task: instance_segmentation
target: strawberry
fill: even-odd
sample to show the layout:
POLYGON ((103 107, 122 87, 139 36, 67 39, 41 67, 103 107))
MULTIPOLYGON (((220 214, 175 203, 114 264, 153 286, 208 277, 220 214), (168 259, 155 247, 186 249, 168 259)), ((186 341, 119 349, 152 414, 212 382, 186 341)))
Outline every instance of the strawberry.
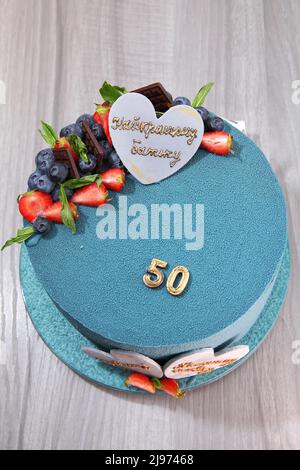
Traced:
POLYGON ((108 193, 106 187, 102 183, 99 187, 96 181, 75 191, 71 199, 75 203, 80 205, 84 205, 88 206, 97 207, 106 203, 108 198, 108 193))
POLYGON ((156 393, 156 389, 154 385, 148 376, 145 375, 140 373, 133 373, 128 376, 128 377, 125 382, 125 386, 131 385, 138 388, 146 391, 152 394, 156 393))
POLYGON ((27 192, 19 196, 18 201, 19 206, 19 210, 22 216, 27 220, 32 223, 33 223, 35 219, 39 216, 41 212, 47 209, 53 203, 52 199, 50 195, 39 191, 33 191, 27 192))
POLYGON ((99 124, 101 124, 105 133, 107 140, 112 146, 112 142, 109 130, 109 118, 110 106, 109 104, 104 102, 101 106, 101 107, 97 109, 93 116, 94 120, 99 124), (107 108, 107 111, 106 111, 102 108, 107 108))
POLYGON ((125 184, 125 172, 120 168, 111 168, 101 174, 103 184, 105 185, 107 189, 114 191, 119 192, 122 190, 125 184))
POLYGON ((62 137, 60 138, 56 132, 50 125, 43 121, 41 121, 42 126, 42 130, 38 130, 43 138, 51 147, 56 149, 59 148, 67 148, 71 153, 75 161, 78 161, 79 158, 77 154, 73 149, 71 145, 66 137, 62 137))
POLYGON ((216 131, 214 132, 207 132, 203 134, 203 138, 200 147, 212 153, 220 155, 227 155, 232 149, 233 143, 233 139, 231 135, 223 131, 216 131))
POLYGON ((164 378, 159 379, 155 378, 152 379, 152 382, 156 388, 168 394, 177 398, 182 398, 185 396, 185 392, 181 391, 179 387, 179 385, 177 381, 173 379, 164 377, 164 378))
MULTIPOLYGON (((45 218, 49 221, 61 224, 62 222, 63 224, 61 212, 62 210, 62 205, 61 201, 57 201, 44 210, 40 215, 45 218)), ((77 208, 73 203, 69 202, 69 207, 71 211, 74 220, 78 219, 78 213, 77 208)))

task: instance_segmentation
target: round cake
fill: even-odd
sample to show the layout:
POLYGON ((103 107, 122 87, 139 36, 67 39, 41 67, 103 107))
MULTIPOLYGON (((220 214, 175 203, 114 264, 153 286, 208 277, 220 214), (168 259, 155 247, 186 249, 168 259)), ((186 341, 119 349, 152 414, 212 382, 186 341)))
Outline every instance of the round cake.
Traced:
POLYGON ((252 141, 239 131, 227 124, 226 129, 233 137, 235 144, 235 155, 221 157, 200 149, 189 162, 175 174, 155 184, 145 185, 129 174, 122 193, 110 193, 111 201, 98 209, 81 206, 75 236, 64 225, 57 225, 37 243, 26 243, 30 259, 39 280, 56 306, 78 330, 102 349, 107 350, 114 348, 138 352, 155 359, 166 359, 179 353, 208 347, 220 350, 243 337, 256 321, 269 297, 278 273, 287 241, 287 227, 285 203, 278 181, 263 154, 252 141), (166 280, 174 267, 179 265, 187 268, 190 274, 187 286, 180 296, 170 295, 164 282, 159 288, 151 289, 142 281, 153 257, 165 261, 168 266, 163 270, 166 280))

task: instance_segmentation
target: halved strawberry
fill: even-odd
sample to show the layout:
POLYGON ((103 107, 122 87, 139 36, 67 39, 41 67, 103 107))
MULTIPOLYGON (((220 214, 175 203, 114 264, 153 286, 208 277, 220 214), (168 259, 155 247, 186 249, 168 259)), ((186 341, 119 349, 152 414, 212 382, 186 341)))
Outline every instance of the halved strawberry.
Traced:
POLYGON ((35 191, 26 192, 19 196, 18 200, 19 210, 22 216, 27 220, 32 223, 33 223, 35 219, 39 216, 41 212, 47 209, 53 203, 52 199, 50 195, 39 191, 35 191))
POLYGON ((107 189, 114 191, 119 192, 122 190, 125 184, 125 172, 120 168, 111 168, 101 174, 103 184, 105 185, 107 189))
POLYGON ((109 118, 110 106, 109 104, 104 102, 93 115, 94 121, 102 125, 104 131, 107 139, 110 144, 112 145, 112 141, 109 130, 109 118), (107 111, 103 110, 103 108, 107 108, 107 111))
POLYGON ((96 181, 75 191, 71 199, 75 203, 80 205, 84 205, 93 207, 97 207, 106 203, 108 198, 108 193, 106 188, 103 183, 99 187, 96 181))
MULTIPOLYGON (((44 210, 40 215, 48 220, 52 222, 59 223, 59 224, 63 223, 61 213, 62 209, 62 205, 61 201, 57 201, 44 210)), ((71 211, 74 220, 78 219, 78 214, 77 207, 71 202, 69 202, 69 207, 71 211)))
POLYGON ((220 155, 227 155, 232 150, 233 144, 233 139, 231 135, 223 131, 217 131, 213 132, 207 132, 203 134, 203 138, 201 142, 200 147, 212 153, 220 155))
POLYGON ((185 392, 181 391, 178 383, 176 380, 169 378, 164 377, 160 379, 154 378, 152 378, 152 382, 155 387, 160 390, 163 391, 168 394, 177 398, 182 398, 185 396, 185 392))
POLYGON ((131 373, 125 381, 125 386, 131 385, 138 388, 146 391, 152 394, 156 393, 156 389, 154 385, 148 376, 145 375, 140 373, 131 373))

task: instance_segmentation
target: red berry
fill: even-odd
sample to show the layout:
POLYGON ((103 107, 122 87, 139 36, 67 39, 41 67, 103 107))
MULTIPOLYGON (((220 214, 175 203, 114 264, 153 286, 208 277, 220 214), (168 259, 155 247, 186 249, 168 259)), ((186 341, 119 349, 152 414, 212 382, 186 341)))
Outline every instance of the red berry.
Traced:
MULTIPOLYGON (((41 213, 41 216, 46 218, 49 221, 57 223, 63 223, 62 220, 61 214, 62 208, 62 202, 58 201, 54 203, 41 213)), ((72 213, 73 218, 75 221, 78 217, 78 213, 77 208, 73 203, 69 202, 69 207, 72 213)))
POLYGON ((125 172, 120 168, 111 168, 101 174, 103 184, 105 185, 107 189, 118 192, 120 192, 123 188, 125 184, 125 172))
POLYGON ((18 202, 19 206, 19 210, 22 216, 27 220, 32 223, 33 223, 36 218, 53 203, 52 199, 50 195, 39 191, 31 191, 25 193, 19 197, 18 202))
POLYGON ((179 385, 177 381, 173 379, 164 377, 165 378, 157 379, 152 379, 153 383, 156 387, 158 389, 165 392, 166 393, 177 398, 181 398, 185 396, 185 392, 181 391, 179 385))
POLYGON ((99 113, 96 111, 93 116, 94 120, 98 123, 102 125, 104 131, 107 139, 110 144, 112 145, 112 142, 109 130, 109 119, 110 105, 109 105, 105 103, 101 106, 108 108, 106 112, 102 113, 104 112, 99 113))
POLYGON ((96 181, 75 191, 71 199, 76 204, 89 206, 96 207, 106 203, 108 198, 108 193, 106 188, 103 183, 99 187, 96 181))
POLYGON ((207 132, 203 134, 203 138, 200 147, 212 153, 220 155, 227 155, 232 148, 233 144, 233 139, 231 135, 223 131, 217 131, 213 132, 207 132))
POLYGON ((125 386, 131 385, 138 388, 146 391, 153 394, 156 392, 155 386, 154 385, 148 376, 145 375, 140 373, 133 373, 128 376, 128 377, 125 382, 125 386))

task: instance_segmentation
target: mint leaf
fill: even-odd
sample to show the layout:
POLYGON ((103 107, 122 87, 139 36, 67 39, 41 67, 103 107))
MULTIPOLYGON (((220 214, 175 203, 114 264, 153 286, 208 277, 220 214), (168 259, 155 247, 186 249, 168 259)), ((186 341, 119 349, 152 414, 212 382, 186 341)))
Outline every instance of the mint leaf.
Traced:
POLYGON ((43 121, 41 121, 42 126, 42 130, 39 130, 40 133, 43 138, 46 142, 48 144, 52 147, 54 147, 59 138, 56 132, 50 125, 43 121))
POLYGON ((77 189, 88 185, 96 181, 99 187, 101 186, 102 180, 101 176, 98 174, 93 174, 95 175, 90 175, 77 179, 73 179, 65 181, 62 186, 71 189, 77 189))
POLYGON ((23 242, 29 238, 34 234, 36 233, 36 230, 32 227, 34 226, 29 226, 18 230, 17 232, 17 236, 12 238, 11 238, 4 243, 1 248, 1 251, 15 243, 19 243, 19 244, 23 242))
POLYGON ((67 139, 75 153, 79 155, 80 159, 86 163, 90 162, 89 161, 88 155, 88 151, 86 146, 79 136, 73 134, 67 137, 67 139))
POLYGON ((63 223, 70 229, 73 234, 77 233, 76 232, 76 226, 75 222, 73 218, 72 212, 69 206, 69 202, 66 195, 63 185, 60 185, 59 197, 60 203, 61 201, 62 207, 61 214, 63 223))
POLYGON ((128 92, 127 91, 124 87, 115 86, 105 81, 102 85, 99 91, 103 99, 110 104, 114 103, 119 97, 128 92))
POLYGON ((210 82, 208 83, 202 87, 200 89, 196 95, 192 103, 192 107, 199 107, 203 105, 205 101, 206 97, 210 91, 214 84, 213 82, 210 82))

